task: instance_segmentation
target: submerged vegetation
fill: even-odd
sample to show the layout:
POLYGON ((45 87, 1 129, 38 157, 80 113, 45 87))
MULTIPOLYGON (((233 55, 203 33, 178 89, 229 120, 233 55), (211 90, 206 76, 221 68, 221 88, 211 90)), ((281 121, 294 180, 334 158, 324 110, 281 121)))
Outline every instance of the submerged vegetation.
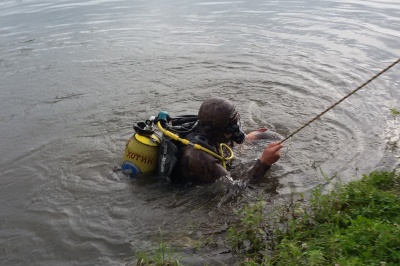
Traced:
POLYGON ((400 111, 397 109, 393 107, 394 108, 390 108, 391 113, 393 117, 394 118, 395 118, 400 115, 400 111))
MULTIPOLYGON (((322 186, 314 189, 310 200, 306 201, 301 194, 293 194, 287 203, 274 206, 267 204, 261 199, 250 206, 245 206, 237 212, 237 222, 228 229, 226 236, 227 241, 233 256, 237 257, 241 265, 347 265, 400 265, 400 174, 394 172, 373 172, 358 181, 354 181, 345 185, 337 185, 334 190, 327 194, 323 193, 322 186)), ((156 257, 150 259, 141 254, 137 265, 179 265, 179 261, 171 257, 164 242, 158 250, 156 257)))
POLYGON ((144 266, 148 265, 163 266, 177 266, 181 265, 177 256, 171 247, 170 247, 161 239, 160 243, 158 247, 155 251, 150 254, 146 252, 142 251, 138 251, 136 254, 137 261, 136 266, 144 266))

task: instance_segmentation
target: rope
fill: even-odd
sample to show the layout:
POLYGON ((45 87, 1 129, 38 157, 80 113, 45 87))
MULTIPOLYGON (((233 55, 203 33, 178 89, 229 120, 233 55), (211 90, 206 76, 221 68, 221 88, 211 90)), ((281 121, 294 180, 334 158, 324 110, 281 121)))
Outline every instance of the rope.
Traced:
POLYGON ((278 143, 280 143, 280 144, 287 140, 300 131, 330 110, 349 97, 378 77, 385 72, 395 65, 400 62, 400 58, 394 62, 384 69, 372 77, 364 83, 341 99, 322 112, 314 118, 292 133, 287 137, 278 143))

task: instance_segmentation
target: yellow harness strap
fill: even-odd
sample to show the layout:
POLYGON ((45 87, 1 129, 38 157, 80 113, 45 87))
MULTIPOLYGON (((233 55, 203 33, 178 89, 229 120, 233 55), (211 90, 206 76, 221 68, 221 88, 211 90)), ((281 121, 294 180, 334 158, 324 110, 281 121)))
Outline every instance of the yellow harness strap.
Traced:
POLYGON ((232 160, 234 156, 233 150, 226 144, 225 143, 221 143, 219 147, 219 148, 221 155, 214 152, 198 144, 193 143, 186 139, 182 139, 177 135, 163 128, 160 121, 159 122, 158 120, 157 125, 162 132, 164 134, 172 139, 173 139, 182 143, 185 145, 190 145, 194 147, 196 149, 201 150, 221 160, 223 167, 226 168, 226 161, 232 160), (227 149, 229 156, 224 158, 223 153, 223 148, 227 149))

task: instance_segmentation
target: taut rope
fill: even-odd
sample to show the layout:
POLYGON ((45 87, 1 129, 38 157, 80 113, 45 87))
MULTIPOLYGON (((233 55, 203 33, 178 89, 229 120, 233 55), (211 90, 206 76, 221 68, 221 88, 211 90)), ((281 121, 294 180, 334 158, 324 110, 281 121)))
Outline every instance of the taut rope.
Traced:
POLYGON ((355 93, 362 88, 378 77, 385 72, 395 65, 400 62, 400 58, 394 62, 384 69, 372 77, 364 83, 354 90, 338 101, 325 110, 298 129, 292 133, 287 137, 278 143, 282 143, 293 136, 294 135, 313 122, 327 112, 336 106, 344 100, 355 93))

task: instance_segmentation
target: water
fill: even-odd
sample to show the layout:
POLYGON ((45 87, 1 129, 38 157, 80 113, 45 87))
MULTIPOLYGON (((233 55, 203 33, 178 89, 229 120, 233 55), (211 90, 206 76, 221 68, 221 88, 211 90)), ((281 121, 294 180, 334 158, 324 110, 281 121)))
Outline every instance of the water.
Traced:
MULTIPOLYGON (((125 143, 132 133, 131 125, 163 110, 173 115, 196 113, 202 101, 211 95, 229 98, 237 104, 246 131, 265 126, 283 135, 287 135, 397 59, 400 55, 400 4, 397 0, 353 1, 338 0, 318 1, 127 1, 94 0, 90 1, 6 0, 0 3, 0 165, 1 169, 0 184, 0 265, 129 265, 133 263, 132 257, 137 250, 153 249, 160 241, 160 231, 164 240, 175 247, 186 265, 214 265, 235 263, 228 248, 219 237, 229 223, 234 209, 261 196, 267 199, 288 195, 291 191, 308 192, 317 185, 326 182, 321 172, 344 182, 360 178, 361 174, 377 169, 392 169, 399 166, 399 118, 392 119, 390 108, 400 109, 399 72, 400 66, 396 66, 286 142, 282 158, 259 184, 238 194, 230 192, 220 184, 174 187, 149 179, 132 180, 113 170, 120 162, 125 143), (195 252, 194 247, 213 233, 219 245, 195 252)), ((259 156, 265 143, 255 143, 240 148, 237 153, 246 166, 259 156)))

